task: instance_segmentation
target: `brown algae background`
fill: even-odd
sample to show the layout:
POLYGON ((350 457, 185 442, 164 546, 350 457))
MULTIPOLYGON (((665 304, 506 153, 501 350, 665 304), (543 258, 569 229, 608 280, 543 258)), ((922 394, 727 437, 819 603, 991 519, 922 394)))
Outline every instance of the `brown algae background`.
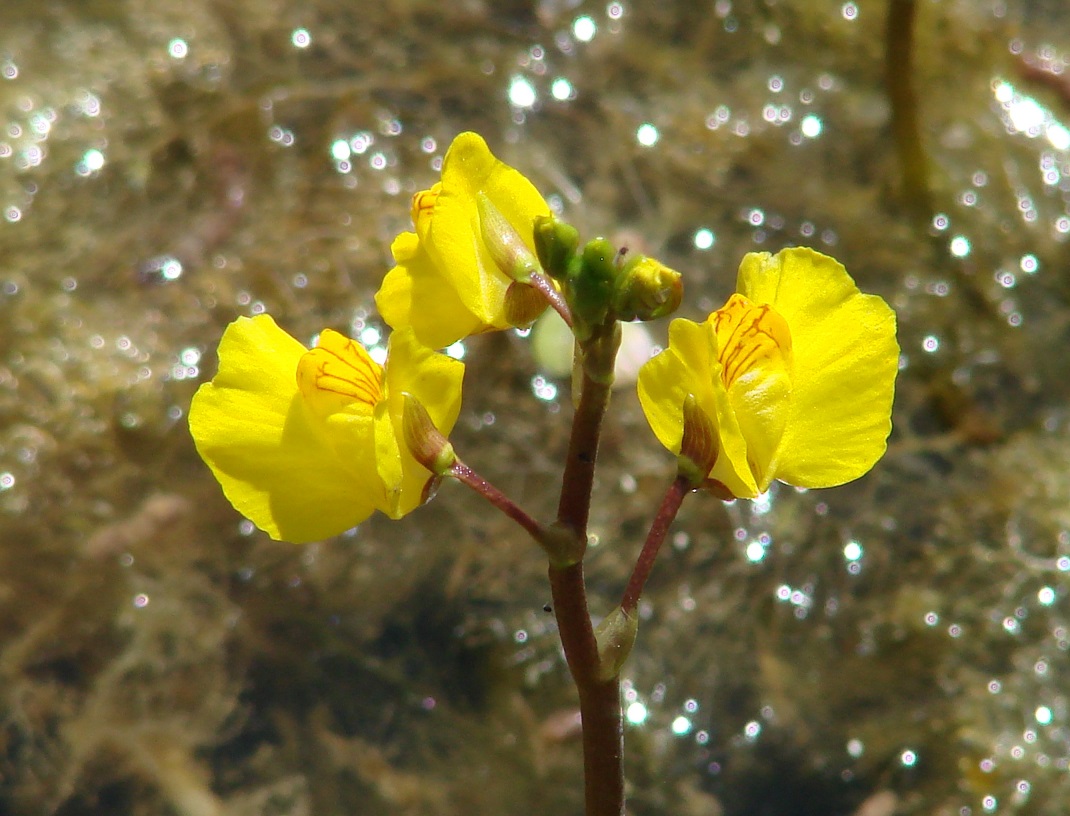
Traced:
MULTIPOLYGON (((847 488, 807 493, 781 487, 754 504, 690 498, 674 528, 645 600, 639 644, 626 670, 630 814, 737 815, 1062 814, 1070 795, 1070 476, 1067 275, 1070 258, 1070 23, 1060 2, 572 0, 302 0, 7 0, 0 9, 0 812, 31 815, 580 814, 582 806, 572 691, 556 644, 541 554, 521 533, 452 483, 428 506, 397 524, 376 518, 337 540, 300 548, 269 541, 235 514, 194 452, 184 422, 192 392, 215 371, 214 347, 229 320, 265 310, 304 342, 326 325, 380 346, 387 335, 371 304, 395 233, 408 227, 410 194, 431 184, 453 134, 476 129, 589 237, 602 231, 685 272, 685 316, 699 318, 727 297, 742 253, 803 243, 839 257, 864 288, 896 306, 903 354, 890 452, 871 474, 847 488), (887 14, 916 14, 912 49, 887 14), (905 130, 889 87, 915 94, 905 130)), ((520 333, 468 340, 465 406, 454 439, 462 455, 536 514, 551 515, 570 408, 566 382, 548 377, 520 333)), ((593 515, 592 594, 596 612, 615 603, 673 463, 646 428, 631 388, 620 388, 612 406, 593 515)))

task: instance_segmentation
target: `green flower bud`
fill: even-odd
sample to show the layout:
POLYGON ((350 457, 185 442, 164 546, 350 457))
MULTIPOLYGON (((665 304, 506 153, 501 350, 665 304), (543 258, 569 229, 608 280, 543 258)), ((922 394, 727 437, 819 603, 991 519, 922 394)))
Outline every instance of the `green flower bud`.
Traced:
POLYGON ((477 207, 479 215, 481 237, 490 251, 496 265, 504 274, 516 281, 527 282, 533 273, 540 271, 539 263, 535 255, 524 242, 519 233, 484 193, 478 193, 477 198, 477 207))
POLYGON ((608 239, 600 237, 587 242, 583 250, 582 257, 585 277, 592 281, 597 281, 600 286, 612 282, 617 277, 618 271, 617 260, 619 252, 608 239))
POLYGON ((681 274, 654 259, 644 255, 635 255, 626 262, 616 279, 612 300, 612 307, 618 319, 625 321, 646 321, 663 317, 676 311, 682 301, 683 291, 681 274))
POLYGON ((565 295, 571 309, 577 330, 577 336, 582 342, 591 329, 605 323, 610 312, 614 283, 618 270, 616 263, 617 252, 611 243, 603 238, 597 238, 588 242, 584 247, 579 264, 573 265, 565 282, 565 295))
POLYGON ((536 217, 534 224, 534 241, 537 256, 547 274, 559 281, 564 279, 579 246, 579 233, 575 228, 551 215, 547 216, 541 215, 536 217))

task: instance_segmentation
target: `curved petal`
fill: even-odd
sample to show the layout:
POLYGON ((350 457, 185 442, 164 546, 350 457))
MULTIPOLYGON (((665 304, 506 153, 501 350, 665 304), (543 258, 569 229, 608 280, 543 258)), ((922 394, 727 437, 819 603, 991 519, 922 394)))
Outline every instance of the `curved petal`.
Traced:
POLYGON ((411 325, 421 342, 431 348, 443 348, 464 337, 492 328, 483 324, 463 303, 452 280, 444 276, 420 243, 415 233, 407 232, 396 237, 391 249, 397 265, 387 273, 375 298, 377 308, 386 323, 395 329, 411 325))
POLYGON ((830 487, 861 477, 883 455, 891 428, 891 411, 899 353, 895 337, 895 314, 880 297, 859 294, 825 319, 803 324, 795 334, 801 338, 795 360, 798 385, 782 442, 777 477, 801 487, 830 487))
MULTIPOLYGON (((737 291, 755 303, 773 304, 795 333, 798 318, 833 312, 851 297, 861 293, 843 266, 833 258, 806 247, 785 248, 774 255, 767 252, 746 254, 741 262, 737 278, 737 291)), ((794 339, 795 345, 800 345, 802 341, 794 339)))
POLYGON ((801 487, 830 487, 850 481, 866 473, 884 452, 891 427, 890 417, 899 352, 895 336, 895 314, 880 297, 861 294, 841 263, 810 249, 794 248, 770 257, 767 253, 747 255, 740 268, 739 289, 756 301, 771 303, 789 323, 793 343, 794 385, 791 410, 778 453, 776 478, 801 487))
POLYGON ((402 442, 388 406, 385 402, 378 405, 374 415, 374 464, 384 489, 376 508, 393 519, 400 518, 420 505, 422 500, 422 490, 432 474, 415 461, 402 442))
POLYGON ((683 431, 683 405, 690 392, 686 367, 671 345, 645 363, 640 369, 637 380, 637 390, 643 412, 651 429, 660 443, 672 452, 679 453, 683 431))
POLYGON ((360 344, 330 329, 324 329, 315 347, 306 352, 297 363, 296 379, 299 390, 314 413, 324 418, 339 411, 352 411, 355 407, 359 413, 368 413, 381 400, 383 370, 360 344))
POLYGON ((732 494, 741 497, 752 497, 758 492, 747 462, 747 448, 737 420, 729 404, 728 395, 721 380, 721 367, 717 359, 716 340, 710 323, 700 324, 684 319, 676 319, 670 324, 669 347, 640 368, 637 385, 640 401, 647 420, 659 441, 672 452, 679 453, 683 431, 683 405, 689 394, 694 396, 698 406, 716 426, 721 451, 709 477, 724 484, 732 494))
POLYGON ((724 307, 710 315, 709 321, 716 334, 719 358, 723 366, 721 376, 728 390, 728 399, 747 444, 747 461, 759 491, 764 492, 772 481, 776 467, 776 454, 789 418, 793 389, 793 368, 792 337, 786 321, 771 304, 754 304, 741 294, 733 294, 724 307))
POLYGON ((441 186, 435 201, 428 233, 428 252, 436 264, 447 273, 456 286, 461 301, 482 323, 499 328, 510 326, 503 316, 504 297, 511 279, 498 268, 482 237, 477 196, 481 193, 486 196, 519 235, 524 244, 534 253, 533 229, 535 217, 550 214, 549 207, 528 179, 493 156, 484 140, 475 133, 462 133, 455 138, 444 159, 441 186))
POLYGON ((402 329, 393 333, 390 337, 386 378, 386 392, 391 414, 395 417, 398 435, 402 434, 401 422, 404 406, 402 394, 408 392, 420 401, 437 429, 447 437, 452 430, 461 408, 461 389, 465 367, 463 363, 444 354, 438 353, 420 343, 412 330, 402 329))
POLYGON ((522 173, 495 158, 483 138, 476 133, 466 132, 458 135, 452 144, 443 165, 442 185, 444 191, 453 186, 471 196, 473 208, 477 193, 482 192, 517 231, 528 247, 534 252, 533 230, 535 217, 550 214, 549 207, 532 183, 522 173))
POLYGON ((408 393, 420 401, 437 429, 445 436, 451 432, 460 411, 464 364, 445 355, 435 352, 420 343, 411 328, 402 328, 390 336, 385 381, 385 398, 375 412, 375 457, 377 471, 385 487, 384 503, 378 508, 393 518, 399 518, 419 506, 423 500, 423 491, 432 474, 416 461, 403 440, 404 393, 408 393))
POLYGON ((267 314, 251 318, 240 318, 227 328, 219 347, 220 368, 214 380, 201 386, 190 405, 189 424, 198 452, 212 470, 233 507, 274 538, 303 543, 332 536, 362 522, 375 508, 361 488, 359 475, 342 464, 319 422, 307 409, 296 384, 297 364, 307 349, 280 329, 267 314))

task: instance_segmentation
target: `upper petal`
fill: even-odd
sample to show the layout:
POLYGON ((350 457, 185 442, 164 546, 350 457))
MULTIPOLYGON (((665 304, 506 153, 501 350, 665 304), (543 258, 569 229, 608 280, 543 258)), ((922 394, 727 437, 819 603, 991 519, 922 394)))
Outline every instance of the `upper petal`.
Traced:
POLYGON ((884 452, 891 427, 891 410, 899 353, 895 335, 895 314, 880 297, 861 294, 842 265, 833 259, 809 249, 795 248, 770 256, 766 253, 746 255, 739 273, 739 290, 756 301, 772 303, 788 322, 793 342, 794 382, 791 411, 777 455, 776 478, 801 487, 828 487, 851 481, 868 471, 884 452))
POLYGON ((517 231, 531 251, 535 250, 533 236, 535 217, 551 215, 549 206, 534 186, 523 174, 494 157, 486 143, 478 134, 469 132, 458 135, 451 146, 452 162, 443 161, 443 187, 451 191, 463 189, 475 201, 476 194, 482 192, 517 231))
POLYGON ((219 371, 214 380, 201 386, 192 401, 189 418, 190 429, 198 451, 213 472, 233 506, 274 538, 300 542, 322 539, 344 531, 364 520, 375 508, 360 487, 360 477, 340 461, 316 418, 308 411, 298 389, 295 373, 305 348, 276 325, 270 316, 260 315, 253 318, 240 318, 228 327, 219 346, 219 371))
POLYGON ((433 260, 455 284, 459 298, 484 324, 503 328, 509 325, 503 315, 503 302, 510 279, 497 266, 482 237, 477 196, 482 192, 512 226, 530 251, 534 253, 533 227, 536 216, 549 214, 549 207, 528 179, 493 156, 484 140, 475 133, 462 133, 455 138, 444 159, 441 186, 435 198, 428 233, 428 252, 433 260))

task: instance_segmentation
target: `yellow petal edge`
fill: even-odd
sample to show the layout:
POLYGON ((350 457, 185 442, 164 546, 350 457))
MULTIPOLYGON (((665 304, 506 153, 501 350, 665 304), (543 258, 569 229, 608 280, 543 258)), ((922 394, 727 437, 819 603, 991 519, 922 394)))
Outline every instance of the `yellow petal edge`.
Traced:
POLYGON ((479 200, 481 196, 491 203, 534 253, 533 224, 537 216, 550 214, 548 205, 528 179, 493 156, 485 141, 477 133, 460 133, 449 147, 443 162, 441 181, 414 196, 412 212, 415 231, 400 234, 391 247, 395 263, 376 295, 377 308, 385 321, 395 329, 411 325, 419 341, 431 348, 441 348, 472 334, 509 328, 514 325, 506 314, 505 301, 511 280, 496 264, 481 231, 479 200))
POLYGON ((776 254, 748 253, 741 262, 735 295, 701 325, 680 318, 671 324, 669 347, 640 370, 638 388, 641 404, 654 433, 664 446, 678 453, 683 430, 683 401, 691 393, 719 435, 720 454, 710 476, 738 497, 752 497, 766 490, 774 479, 806 488, 830 487, 852 481, 867 472, 884 453, 891 428, 891 411, 899 354, 894 311, 878 296, 861 293, 840 262, 807 248, 788 248, 776 254))
POLYGON ((237 318, 225 331, 219 347, 219 369, 212 381, 201 386, 191 402, 189 425, 198 452, 209 466, 233 507, 273 538, 301 543, 336 535, 364 521, 377 509, 397 519, 422 503, 424 487, 431 476, 400 444, 401 392, 407 390, 426 400, 429 413, 442 433, 449 434, 459 411, 463 363, 419 347, 410 330, 395 333, 390 340, 385 368, 376 364, 359 344, 327 329, 311 351, 278 327, 269 315, 237 318))

